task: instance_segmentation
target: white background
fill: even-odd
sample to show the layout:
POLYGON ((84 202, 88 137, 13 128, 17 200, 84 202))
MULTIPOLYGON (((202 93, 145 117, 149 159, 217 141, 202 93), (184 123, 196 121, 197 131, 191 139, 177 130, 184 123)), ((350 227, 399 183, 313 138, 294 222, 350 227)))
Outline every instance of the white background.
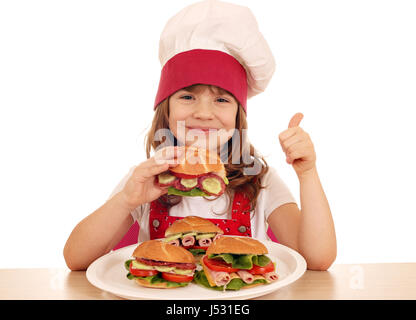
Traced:
MULTIPOLYGON (((62 251, 66 240, 77 223, 104 203, 112 190, 133 165, 145 160, 144 138, 153 117, 152 109, 160 74, 158 55, 159 36, 167 20, 185 6, 196 1, 0 1, 0 133, 1 145, 0 186, 1 190, 0 213, 0 268, 19 267, 65 267, 62 251)), ((278 141, 278 134, 286 129, 291 116, 300 110, 305 116, 301 125, 311 136, 316 149, 318 170, 332 210, 337 232, 338 250, 337 263, 394 262, 416 262, 415 156, 416 58, 416 3, 412 1, 241 1, 232 2, 249 6, 257 18, 259 27, 274 53, 277 64, 276 72, 266 91, 248 102, 249 139, 278 172, 299 200, 298 180, 291 166, 287 165, 278 141)))

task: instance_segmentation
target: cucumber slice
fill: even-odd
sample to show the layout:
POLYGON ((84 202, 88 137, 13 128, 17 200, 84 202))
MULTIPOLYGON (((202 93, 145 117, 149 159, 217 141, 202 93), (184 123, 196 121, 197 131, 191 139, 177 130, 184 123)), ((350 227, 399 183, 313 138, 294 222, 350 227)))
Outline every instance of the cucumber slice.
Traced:
POLYGON ((215 237, 216 233, 206 233, 204 234, 200 234, 196 236, 196 240, 204 239, 207 238, 211 238, 215 237))
POLYGON ((198 179, 197 178, 187 179, 182 178, 180 182, 181 182, 181 184, 187 188, 193 188, 193 187, 197 186, 198 182, 198 179))
POLYGON ((187 233, 184 233, 181 238, 182 238, 186 236, 196 236, 197 234, 197 232, 191 232, 187 233))
POLYGON ((163 239, 165 243, 166 242, 167 242, 178 239, 182 237, 182 233, 177 233, 179 234, 175 234, 167 237, 163 239))
POLYGON ((195 271, 192 269, 182 269, 174 268, 173 272, 177 274, 184 275, 189 275, 193 273, 195 271))
POLYGON ((168 184, 174 181, 176 178, 175 176, 168 173, 162 173, 158 175, 158 179, 160 184, 168 184))
POLYGON ((222 189, 222 187, 220 181, 219 182, 217 178, 211 177, 213 178, 207 178, 202 181, 202 185, 203 189, 209 192, 214 194, 218 194, 222 189))
POLYGON ((132 267, 136 269, 148 270, 152 270, 154 269, 153 266, 146 265, 139 262, 135 260, 133 260, 132 263, 132 267))
POLYGON ((174 267, 162 266, 154 266, 155 269, 160 272, 170 272, 174 270, 175 269, 174 267))

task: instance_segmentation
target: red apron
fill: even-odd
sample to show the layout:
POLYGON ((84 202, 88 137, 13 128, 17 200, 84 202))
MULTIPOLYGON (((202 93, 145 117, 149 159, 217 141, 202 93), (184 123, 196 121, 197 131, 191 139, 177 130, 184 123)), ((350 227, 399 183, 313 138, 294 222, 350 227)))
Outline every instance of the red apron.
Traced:
MULTIPOLYGON (((224 233, 229 235, 252 236, 251 229, 249 207, 249 202, 247 198, 241 194, 236 192, 234 198, 232 208, 232 219, 208 219, 222 229, 224 233)), ((175 220, 183 218, 181 217, 177 217, 169 216, 167 208, 157 201, 153 201, 150 205, 149 226, 151 239, 163 238, 166 228, 172 224, 175 220)), ((115 250, 137 243, 140 227, 136 221, 118 244, 112 249, 115 250)), ((269 226, 267 233, 272 241, 278 242, 275 236, 269 226)))
MULTIPOLYGON (((242 193, 236 192, 234 196, 232 207, 232 219, 208 219, 224 231, 225 235, 251 236, 250 209, 250 200, 242 193)), ((179 217, 169 216, 168 209, 162 204, 156 200, 151 202, 149 216, 149 223, 150 239, 164 238, 165 230, 175 221, 184 217, 179 217)))

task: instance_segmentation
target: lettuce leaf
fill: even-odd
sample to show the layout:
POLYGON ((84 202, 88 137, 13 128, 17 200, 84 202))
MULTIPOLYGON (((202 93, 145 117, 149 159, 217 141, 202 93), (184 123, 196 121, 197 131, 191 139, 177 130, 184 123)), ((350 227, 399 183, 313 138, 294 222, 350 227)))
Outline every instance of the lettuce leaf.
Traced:
POLYGON ((253 264, 263 267, 270 263, 271 260, 265 255, 253 255, 249 254, 245 255, 239 254, 212 254, 207 257, 210 259, 222 259, 227 263, 232 264, 232 268, 245 269, 251 269, 253 266, 253 264))
POLYGON ((258 266, 263 267, 269 264, 271 260, 265 255, 256 255, 254 256, 253 257, 253 264, 254 264, 258 266))
POLYGON ((193 248, 187 250, 189 251, 195 256, 201 254, 205 254, 206 250, 202 249, 191 249, 193 248))
MULTIPOLYGON (((219 291, 223 291, 224 290, 224 286, 217 286, 211 287, 205 274, 202 269, 201 271, 196 271, 194 278, 194 282, 204 287, 215 290, 219 291)), ((249 284, 245 283, 244 281, 239 278, 233 278, 226 286, 226 290, 239 290, 245 286, 248 286, 249 284)), ((250 285, 254 284, 261 283, 266 283, 268 282, 264 279, 258 279, 253 281, 250 285)))
POLYGON ((130 260, 125 261, 124 265, 126 270, 129 271, 130 271, 130 265, 133 260, 134 259, 130 259, 130 260))
POLYGON ((200 271, 196 271, 194 277, 193 281, 198 284, 204 287, 215 290, 222 291, 223 289, 223 287, 217 287, 219 286, 211 287, 205 274, 201 269, 200 271))
POLYGON ((168 188, 168 195, 190 196, 192 197, 197 196, 210 196, 198 188, 194 188, 188 191, 181 191, 171 186, 169 187, 168 188))

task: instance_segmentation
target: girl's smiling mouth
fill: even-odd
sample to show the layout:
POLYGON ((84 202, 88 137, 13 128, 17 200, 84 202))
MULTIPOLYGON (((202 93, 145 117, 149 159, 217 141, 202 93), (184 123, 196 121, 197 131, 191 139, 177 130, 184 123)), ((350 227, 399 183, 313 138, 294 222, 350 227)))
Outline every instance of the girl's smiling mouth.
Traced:
POLYGON ((193 127, 187 126, 186 128, 189 130, 197 130, 202 131, 206 133, 209 133, 211 131, 215 131, 215 132, 219 130, 217 128, 203 127, 193 127))

